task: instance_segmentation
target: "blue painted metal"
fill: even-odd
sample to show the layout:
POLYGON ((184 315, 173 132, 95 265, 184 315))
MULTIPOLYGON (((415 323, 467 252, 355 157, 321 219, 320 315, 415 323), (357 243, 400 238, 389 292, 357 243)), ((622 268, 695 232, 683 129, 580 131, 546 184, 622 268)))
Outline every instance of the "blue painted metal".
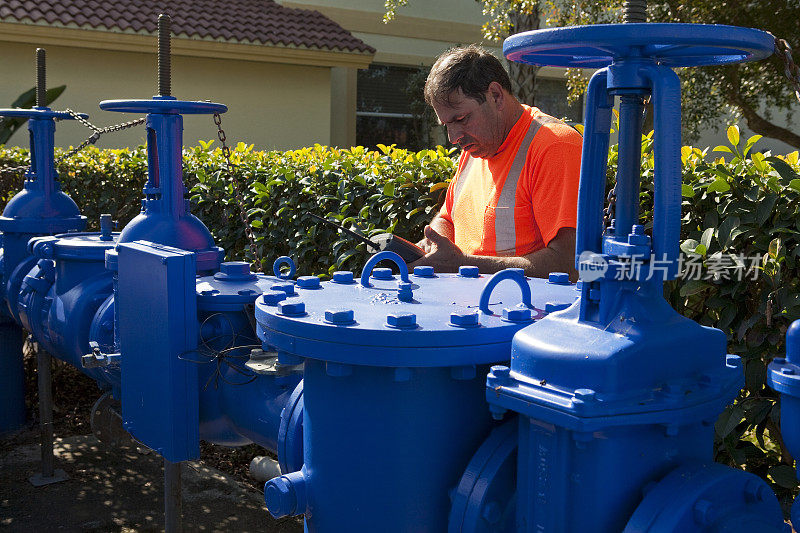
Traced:
POLYGON ((662 65, 673 67, 716 65, 763 59, 773 54, 775 39, 765 32, 748 28, 719 25, 661 23, 630 23, 626 24, 600 24, 585 26, 556 28, 526 32, 514 35, 505 40, 503 48, 504 54, 508 60, 538 65, 580 68, 601 68, 619 60, 635 57, 652 58, 662 65))
POLYGON ((136 438, 172 462, 199 458, 199 424, 197 366, 189 359, 198 349, 197 305, 194 278, 196 270, 195 254, 175 248, 149 243, 120 243, 117 248, 119 256, 117 301, 122 362, 122 412, 125 428, 136 438))
MULTIPOLYGON (((198 278, 196 287, 200 328, 200 345, 196 356, 191 359, 197 363, 200 391, 200 436, 206 441, 231 446, 239 446, 254 442, 272 451, 279 450, 279 428, 283 425, 282 414, 301 378, 301 374, 295 371, 278 368, 259 373, 247 364, 252 350, 260 347, 251 319, 256 299, 278 282, 277 278, 250 272, 248 264, 243 262, 229 262, 221 264, 221 270, 213 275, 198 278)), ((302 454, 302 449, 287 448, 283 453, 302 454)), ((289 446, 302 446, 302 441, 295 441, 289 446)))
POLYGON ((0 325, 3 329, 3 341, 0 346, 0 399, 3 407, 0 411, 0 434, 20 428, 25 423, 25 412, 21 342, 22 335, 17 307, 17 296, 25 276, 35 263, 35 259, 28 254, 27 241, 33 237, 61 232, 82 230, 86 223, 85 217, 81 216, 77 206, 61 189, 55 169, 53 152, 54 146, 55 118, 70 119, 69 114, 55 112, 43 106, 31 109, 0 109, 0 116, 15 116, 28 118, 28 128, 30 135, 31 166, 25 176, 24 188, 9 201, 0 217, 0 232, 2 239, 2 248, 0 252, 0 325))
POLYGON ((647 487, 644 497, 622 533, 693 533, 723 531, 727 533, 790 533, 793 529, 783 521, 780 506, 772 491, 764 481, 753 474, 716 464, 689 463, 677 468, 655 485, 647 487))
POLYGON ((196 252, 198 272, 217 271, 225 252, 215 245, 209 229, 189 211, 189 201, 185 197, 187 192, 182 179, 182 139, 183 123, 182 114, 199 114, 222 113, 227 110, 225 105, 207 102, 180 101, 170 96, 156 96, 151 100, 108 100, 100 103, 101 109, 123 112, 148 112, 146 120, 148 163, 148 179, 143 190, 142 212, 127 224, 120 234, 119 242, 124 243, 143 240, 196 252))
MULTIPOLYGON (((51 355, 80 369, 93 378, 104 388, 109 384, 102 369, 83 369, 81 363, 82 356, 89 352, 90 330, 95 322, 96 315, 101 306, 113 293, 112 273, 105 268, 105 253, 116 245, 118 234, 108 235, 101 233, 74 233, 30 239, 29 248, 37 263, 24 278, 17 301, 21 323, 51 355)), ((113 334, 113 322, 106 316, 96 321, 95 329, 105 334, 104 345, 113 334)))
POLYGON ((513 418, 493 430, 472 458, 453 493, 448 526, 448 533, 512 533, 515 529, 516 497, 515 493, 517 453, 517 420, 513 418))
POLYGON ((377 264, 384 260, 392 261, 399 269, 401 281, 410 283, 408 270, 405 262, 397 253, 389 251, 382 251, 372 255, 363 268, 360 280, 362 286, 367 287, 371 286, 369 279, 371 274, 377 279, 394 279, 390 269, 375 269, 377 264), (376 276, 374 270, 378 270, 382 272, 376 276))
POLYGON ((301 380, 296 387, 281 413, 278 435, 278 444, 277 453, 281 472, 286 473, 299 471, 303 464, 303 412, 304 408, 303 389, 303 381, 301 380))
MULTIPOLYGON (((780 395, 781 402, 780 407, 780 424, 783 441, 792 457, 800 457, 800 403, 800 320, 795 320, 786 332, 786 358, 775 358, 768 367, 767 384, 780 395)), ((800 524, 800 497, 795 499, 791 512, 792 524, 800 524)), ((800 479, 800 470, 796 474, 800 479)))
POLYGON ((294 262, 291 257, 285 256, 281 256, 274 261, 273 266, 273 272, 276 277, 285 280, 293 278, 296 272, 296 267, 294 262), (284 265, 288 266, 289 269, 287 273, 282 273, 280 269, 284 265))
MULTIPOLYGON (((537 317, 543 316, 546 301, 573 302, 578 294, 572 285, 549 284, 544 280, 522 278, 518 272, 502 274, 495 280, 512 279, 518 283, 489 283, 486 275, 435 274, 425 269, 403 280, 401 275, 371 270, 381 258, 394 256, 375 254, 363 271, 361 284, 351 283, 352 277, 339 273, 336 281, 322 283, 319 288, 306 289, 299 284, 282 299, 261 297, 256 303, 257 332, 265 347, 305 360, 302 394, 304 469, 269 481, 264 490, 269 509, 275 516, 306 513, 307 529, 325 531, 443 531, 447 526, 448 490, 456 485, 466 463, 493 426, 484 398, 482 378, 488 370, 488 363, 508 360, 511 336, 531 320, 516 322, 503 319, 503 310, 531 310, 519 306, 521 279, 532 293, 532 305, 537 317), (487 314, 476 309, 483 291, 490 295, 487 314), (403 283, 411 284, 413 299, 402 300, 403 283)), ((296 418, 300 394, 295 390, 295 401, 283 413, 287 428, 296 418)), ((297 435, 286 429, 287 440, 297 435)))
MULTIPOLYGON (((576 265, 583 279, 577 304, 554 312, 515 334, 510 367, 494 366, 486 381, 486 397, 496 418, 509 409, 520 414, 516 498, 516 531, 621 532, 640 503, 643 488, 662 479, 670 498, 680 490, 667 474, 683 465, 712 462, 713 422, 742 386, 742 364, 738 357, 726 355, 726 336, 719 330, 703 327, 679 315, 662 298, 662 282, 677 275, 680 232, 680 82, 669 66, 725 63, 766 57, 773 49, 773 37, 753 29, 668 24, 638 24, 560 28, 511 36, 503 47, 508 58, 536 64, 602 67, 589 82, 578 208, 576 265), (651 237, 638 222, 642 97, 651 94, 654 108, 655 139, 654 218, 651 237), (621 96, 616 221, 609 229, 602 227, 612 98, 621 96), (641 266, 629 276, 622 276, 633 260, 641 266)), ((773 494, 766 494, 759 505, 734 509, 738 500, 720 503, 743 523, 757 523, 772 526, 783 523, 773 494), (761 513, 756 522, 746 522, 751 515, 761 513)), ((740 473, 725 467, 708 467, 694 478, 699 493, 742 480, 740 473)), ((660 517, 652 531, 685 531, 660 517)))

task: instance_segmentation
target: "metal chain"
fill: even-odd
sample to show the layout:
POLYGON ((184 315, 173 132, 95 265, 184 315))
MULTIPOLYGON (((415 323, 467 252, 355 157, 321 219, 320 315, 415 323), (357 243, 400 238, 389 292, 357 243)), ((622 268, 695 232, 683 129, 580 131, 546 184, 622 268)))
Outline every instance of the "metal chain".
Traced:
POLYGON ((226 135, 224 130, 221 125, 221 116, 218 112, 213 115, 214 124, 218 127, 218 137, 222 145, 222 152, 225 158, 225 169, 230 177, 232 182, 235 199, 239 206, 239 215, 245 231, 248 240, 251 253, 256 262, 255 270, 260 272, 262 265, 262 260, 257 248, 254 234, 251 226, 248 222, 245 210, 245 205, 241 182, 236 173, 236 167, 231 161, 231 153, 226 141, 226 135))
POLYGON ((786 76, 792 84, 798 101, 800 101, 800 68, 794 63, 792 55, 792 49, 786 40, 775 37, 775 54, 784 62, 784 72, 786 76))
POLYGON ((93 134, 79 145, 75 147, 60 157, 55 162, 56 166, 66 159, 74 155, 88 146, 95 144, 102 134, 124 130, 144 123, 146 119, 144 117, 130 121, 102 128, 99 128, 77 113, 68 108, 64 111, 89 129, 93 131, 93 134))

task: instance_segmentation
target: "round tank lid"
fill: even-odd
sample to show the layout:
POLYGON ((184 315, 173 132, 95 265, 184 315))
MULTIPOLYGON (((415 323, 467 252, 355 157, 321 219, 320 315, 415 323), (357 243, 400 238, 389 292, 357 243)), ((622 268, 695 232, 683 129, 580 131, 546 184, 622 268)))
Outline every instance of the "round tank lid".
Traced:
POLYGON ((256 300, 256 315, 262 341, 278 348, 301 356, 344 363, 389 366, 445 366, 488 363, 509 359, 511 338, 519 329, 544 316, 546 303, 555 301, 570 305, 578 297, 573 285, 550 285, 545 280, 520 277, 532 292, 532 309, 522 306, 521 287, 509 280, 496 284, 490 292, 488 313, 478 309, 482 293, 491 276, 478 274, 474 278, 456 274, 414 275, 404 281, 398 275, 369 277, 369 287, 359 283, 322 282, 319 287, 305 288, 299 283, 293 293, 281 298, 272 293, 256 300))

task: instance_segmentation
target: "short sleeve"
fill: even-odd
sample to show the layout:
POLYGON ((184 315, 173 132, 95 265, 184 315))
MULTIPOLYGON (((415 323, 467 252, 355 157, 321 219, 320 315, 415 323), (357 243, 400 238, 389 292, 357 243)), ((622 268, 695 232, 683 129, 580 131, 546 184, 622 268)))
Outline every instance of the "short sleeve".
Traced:
POLYGON ((561 228, 577 228, 577 207, 581 157, 581 139, 579 134, 573 130, 574 137, 563 140, 558 140, 551 143, 538 153, 527 155, 533 158, 533 168, 532 206, 536 222, 539 228, 544 246, 548 246, 561 228))

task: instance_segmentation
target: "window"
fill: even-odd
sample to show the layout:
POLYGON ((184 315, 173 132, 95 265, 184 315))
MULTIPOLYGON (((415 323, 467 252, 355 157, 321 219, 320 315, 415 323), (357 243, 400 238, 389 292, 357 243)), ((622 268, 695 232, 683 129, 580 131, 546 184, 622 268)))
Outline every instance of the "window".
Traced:
POLYGON ((565 81, 540 77, 536 79, 536 107, 550 115, 561 119, 566 117, 569 121, 576 122, 582 122, 583 96, 572 105, 568 105, 567 98, 568 93, 565 81))
POLYGON ((359 70, 357 83, 356 144, 375 149, 377 144, 396 145, 401 148, 417 150, 432 147, 431 130, 435 124, 433 114, 424 102, 423 89, 427 73, 425 68, 402 67, 382 65, 372 65, 369 69, 359 70))

